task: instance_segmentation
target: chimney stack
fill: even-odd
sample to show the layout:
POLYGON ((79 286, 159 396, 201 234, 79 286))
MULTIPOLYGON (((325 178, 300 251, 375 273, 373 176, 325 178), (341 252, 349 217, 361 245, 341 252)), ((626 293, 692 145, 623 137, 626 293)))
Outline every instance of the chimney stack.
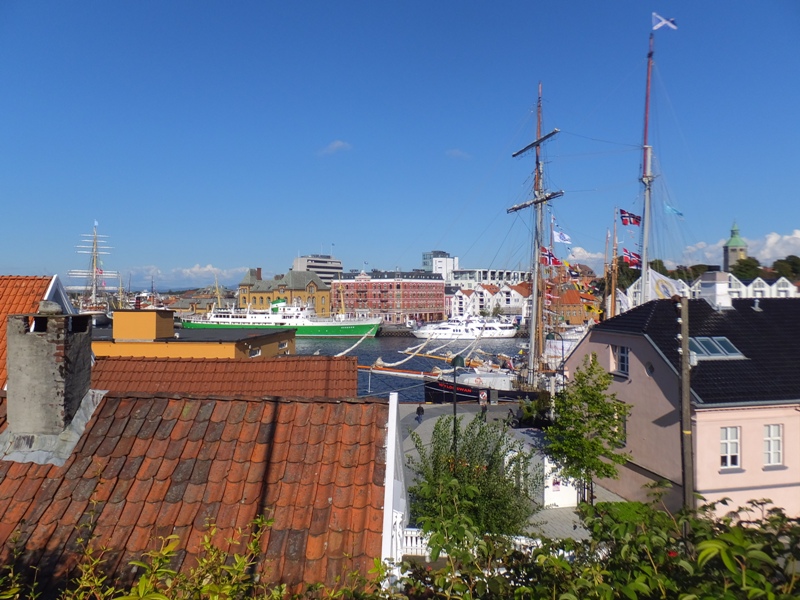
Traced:
POLYGON ((51 302, 42 302, 38 313, 26 315, 9 315, 7 327, 7 358, 8 371, 7 394, 7 418, 9 430, 15 434, 39 434, 60 435, 71 422, 90 386, 91 378, 91 315, 60 314, 60 307, 51 302))
POLYGON ((704 299, 713 307, 718 310, 732 308, 732 300, 729 291, 729 279, 727 273, 719 271, 707 271, 701 275, 700 282, 700 290, 699 297, 704 299))

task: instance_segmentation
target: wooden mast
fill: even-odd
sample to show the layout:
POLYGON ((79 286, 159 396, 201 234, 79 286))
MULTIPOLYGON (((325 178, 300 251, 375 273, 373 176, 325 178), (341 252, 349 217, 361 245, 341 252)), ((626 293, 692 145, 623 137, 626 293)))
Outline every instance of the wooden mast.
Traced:
POLYGON ((648 255, 649 235, 651 215, 651 195, 653 178, 652 173, 652 148, 649 144, 648 138, 651 81, 654 50, 654 36, 651 32, 649 40, 649 50, 648 55, 644 122, 642 175, 641 180, 644 186, 644 200, 642 234, 641 275, 641 293, 642 303, 649 301, 648 255))
POLYGON ((542 291, 540 270, 541 250, 541 238, 543 230, 543 205, 549 201, 563 195, 563 191, 546 193, 544 189, 543 166, 541 159, 540 147, 543 142, 558 133, 558 128, 542 137, 542 85, 540 81, 538 88, 537 117, 537 139, 526 147, 512 154, 512 158, 519 156, 534 148, 536 160, 534 176, 533 199, 508 208, 507 213, 515 212, 530 206, 534 206, 534 226, 532 246, 532 269, 533 273, 531 307, 531 313, 529 317, 529 347, 526 384, 533 385, 536 381, 536 375, 542 353, 541 346, 542 337, 541 333, 542 291))

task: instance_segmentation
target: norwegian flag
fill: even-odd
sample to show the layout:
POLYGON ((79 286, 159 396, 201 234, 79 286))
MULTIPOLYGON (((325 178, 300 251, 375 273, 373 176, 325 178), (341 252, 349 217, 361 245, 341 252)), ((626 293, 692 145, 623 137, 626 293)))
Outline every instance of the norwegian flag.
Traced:
POLYGON ((555 266, 561 266, 562 262, 555 256, 550 248, 545 247, 541 247, 540 263, 544 265, 555 266))
POLYGON ((625 226, 633 225, 637 226, 641 225, 641 216, 638 216, 630 212, 620 209, 620 215, 622 223, 625 226))
POLYGON ((623 248, 623 261, 631 267, 641 267, 641 257, 639 254, 632 252, 625 248, 623 248))

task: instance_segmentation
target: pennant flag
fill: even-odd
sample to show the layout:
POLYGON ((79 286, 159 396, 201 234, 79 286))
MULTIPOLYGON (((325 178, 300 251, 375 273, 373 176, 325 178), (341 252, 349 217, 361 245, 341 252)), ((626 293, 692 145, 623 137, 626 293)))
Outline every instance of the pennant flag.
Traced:
POLYGON ((639 254, 632 252, 625 248, 623 248, 623 261, 631 267, 641 267, 641 257, 639 254))
POLYGON ((666 213, 675 215, 682 218, 684 216, 682 212, 671 206, 665 203, 664 205, 664 209, 666 213))
POLYGON ((677 30, 677 26, 674 19, 667 19, 654 12, 652 14, 652 29, 656 30, 662 27, 667 27, 674 30, 677 30))
POLYGON ((570 244, 572 243, 570 236, 560 231, 553 231, 553 238, 555 242, 570 244))
POLYGON ((637 226, 641 225, 641 216, 638 216, 630 212, 620 209, 620 215, 622 223, 625 226, 633 225, 637 226))
POLYGON ((578 271, 572 269, 568 269, 568 273, 570 277, 574 279, 578 279, 580 275, 578 271))

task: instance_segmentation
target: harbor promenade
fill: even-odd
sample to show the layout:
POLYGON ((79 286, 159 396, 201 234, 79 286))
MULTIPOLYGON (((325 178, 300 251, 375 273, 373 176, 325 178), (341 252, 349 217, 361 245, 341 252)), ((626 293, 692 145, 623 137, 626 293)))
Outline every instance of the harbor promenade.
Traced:
MULTIPOLYGON (((590 535, 582 526, 574 507, 563 508, 545 507, 533 516, 529 535, 560 539, 568 538, 585 539, 590 535)), ((400 413, 399 427, 404 455, 412 454, 416 451, 408 433, 416 431, 424 441, 431 438, 436 419, 443 415, 452 415, 453 409, 452 404, 442 404, 438 405, 424 404, 425 413, 421 423, 416 422, 416 404, 402 402, 399 407, 400 413)), ((507 404, 490 405, 487 415, 487 421, 503 421, 512 405, 507 404)), ((458 403, 457 408, 457 415, 467 415, 467 420, 472 418, 481 411, 479 405, 458 403)), ((621 501, 624 499, 595 484, 596 501, 621 501)), ((524 436, 524 428, 513 431, 522 435, 515 436, 530 446, 531 436, 524 436)), ((406 466, 404 473, 407 487, 413 482, 413 474, 406 466)))

